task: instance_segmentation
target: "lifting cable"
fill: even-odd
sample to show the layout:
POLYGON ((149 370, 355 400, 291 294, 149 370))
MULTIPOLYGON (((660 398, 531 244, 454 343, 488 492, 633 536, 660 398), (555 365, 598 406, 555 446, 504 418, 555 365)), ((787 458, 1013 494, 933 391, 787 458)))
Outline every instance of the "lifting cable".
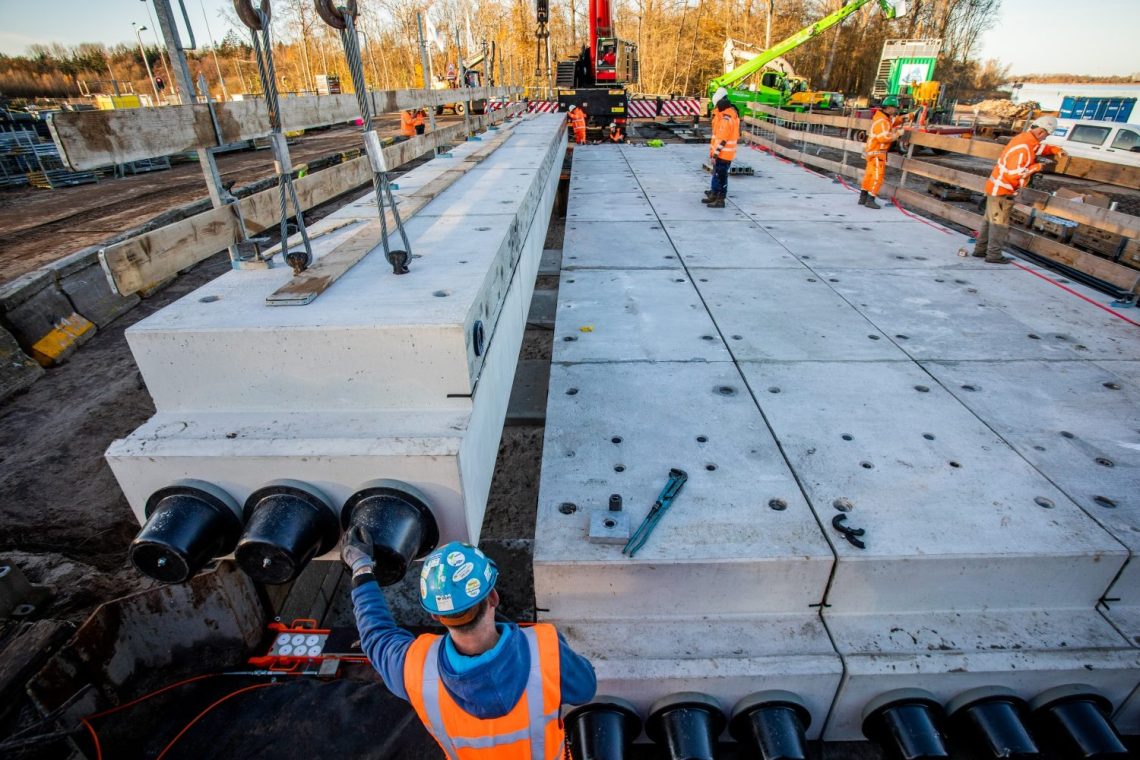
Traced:
POLYGON ((270 125, 269 139, 279 180, 280 242, 283 258, 297 274, 303 271, 313 262, 312 249, 292 175, 293 170, 282 125, 270 34, 270 0, 261 0, 259 8, 255 9, 251 0, 234 0, 234 8, 242 23, 251 30, 252 46, 255 53, 259 77, 263 88, 270 125), (290 199, 294 208, 297 228, 302 238, 304 251, 290 251, 288 244, 288 203, 290 199))
POLYGON ((327 24, 339 32, 362 118, 364 142, 372 170, 372 180, 381 227, 381 241, 386 259, 397 275, 407 273, 411 254, 411 249, 387 175, 387 168, 380 139, 373 126, 373 113, 364 73, 355 21, 359 13, 356 0, 346 0, 345 5, 334 5, 334 0, 315 0, 315 6, 318 13, 327 24), (391 209, 396 229, 400 234, 403 250, 390 248, 387 220, 385 211, 386 206, 391 209))

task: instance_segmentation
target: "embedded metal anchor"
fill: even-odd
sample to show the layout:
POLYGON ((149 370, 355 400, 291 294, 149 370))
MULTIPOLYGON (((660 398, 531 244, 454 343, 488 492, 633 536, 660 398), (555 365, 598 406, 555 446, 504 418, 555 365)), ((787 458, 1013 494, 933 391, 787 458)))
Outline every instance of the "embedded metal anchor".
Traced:
POLYGON ((853 528, 846 525, 847 514, 836 514, 832 521, 833 527, 841 533, 846 540, 857 548, 862 549, 866 548, 865 542, 859 538, 865 534, 865 530, 861 528, 853 528))

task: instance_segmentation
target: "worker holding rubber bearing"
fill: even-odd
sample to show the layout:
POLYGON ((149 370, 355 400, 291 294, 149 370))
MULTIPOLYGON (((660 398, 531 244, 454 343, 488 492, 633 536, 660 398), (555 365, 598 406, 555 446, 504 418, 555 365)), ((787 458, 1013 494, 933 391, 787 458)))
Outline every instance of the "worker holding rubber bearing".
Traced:
POLYGON ((596 691, 596 676, 590 662, 573 651, 551 624, 524 626, 494 620, 500 598, 496 588, 498 566, 477 547, 453 541, 427 555, 418 580, 421 606, 448 630, 445 635, 425 634, 418 636, 396 625, 373 573, 372 540, 363 527, 355 527, 346 535, 341 558, 352 570, 352 598, 363 650, 392 693, 407 700, 450 760, 476 760, 489 757, 504 760, 555 760, 564 756, 565 735, 560 718, 561 705, 589 703, 596 691))

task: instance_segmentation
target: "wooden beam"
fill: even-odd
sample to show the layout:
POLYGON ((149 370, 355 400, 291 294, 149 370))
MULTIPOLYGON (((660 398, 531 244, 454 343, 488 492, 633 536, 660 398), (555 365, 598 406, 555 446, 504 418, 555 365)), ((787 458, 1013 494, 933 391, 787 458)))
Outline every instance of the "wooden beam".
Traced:
MULTIPOLYGON (((232 207, 220 207, 107 247, 100 251, 100 260, 114 291, 121 295, 128 295, 167 278, 242 240, 237 218, 232 207)), ((302 209, 309 209, 371 182, 371 170, 364 156, 294 180, 302 209)), ((464 139, 464 124, 456 124, 383 148, 387 166, 397 167, 438 147, 464 139)), ((243 198, 239 202, 247 230, 252 235, 280 225, 279 190, 275 187, 243 198)), ((521 103, 471 119, 473 128, 500 121, 509 113, 513 115, 521 111, 521 103)))
MULTIPOLYGON (((209 106, 201 104, 125 110, 60 112, 48 124, 63 159, 74 171, 165 156, 192 150, 219 147, 268 135, 270 128, 264 100, 251 99, 213 104, 218 128, 216 133, 209 106)), ((360 117, 355 94, 327 96, 286 97, 280 100, 283 130, 292 131, 346 123, 360 117)), ((411 90, 375 91, 370 93, 376 114, 420 107, 433 107, 468 99, 477 100, 492 97, 508 97, 520 92, 520 88, 470 88, 451 90, 411 90)))
POLYGON ((1016 245, 1046 259, 1062 264, 1099 279, 1125 291, 1136 292, 1140 285, 1140 272, 1100 257, 1047 238, 1041 237, 1021 228, 1009 227, 1007 239, 1011 244, 1016 245))
POLYGON ((992 160, 996 160, 1001 154, 1005 146, 999 143, 975 138, 971 139, 967 137, 955 137, 917 131, 909 131, 906 136, 913 144, 934 149, 992 160))
POLYGON ((1026 188, 1018 193, 1018 200, 1031 204, 1033 208, 1061 218, 1073 221, 1115 234, 1133 238, 1140 238, 1140 217, 1058 197, 1045 192, 1026 188))
POLYGON ((1140 189, 1140 169, 1133 167, 1076 157, 1070 155, 1057 161, 1056 172, 1067 176, 1081 178, 1134 189, 1140 189))

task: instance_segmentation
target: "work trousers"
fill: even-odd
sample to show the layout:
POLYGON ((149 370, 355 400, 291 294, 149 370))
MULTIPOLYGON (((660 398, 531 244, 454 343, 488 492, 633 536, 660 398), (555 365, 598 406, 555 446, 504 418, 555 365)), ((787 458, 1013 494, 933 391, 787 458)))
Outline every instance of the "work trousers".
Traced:
POLYGON ((985 217, 980 227, 974 252, 974 256, 985 256, 987 260, 997 260, 1002 258, 1002 246, 1005 240, 1009 217, 1014 204, 1013 196, 986 196, 985 217))
POLYGON ((587 132, 585 127, 580 128, 574 128, 575 143, 581 145, 586 144, 587 136, 587 132))
POLYGON ((881 189, 884 182, 887 163, 887 157, 884 155, 876 155, 867 157, 865 170, 861 188, 873 196, 877 196, 881 189))
POLYGON ((725 195, 727 191, 727 186, 729 169, 732 161, 716 158, 713 161, 713 166, 711 184, 711 191, 716 194, 725 195))

